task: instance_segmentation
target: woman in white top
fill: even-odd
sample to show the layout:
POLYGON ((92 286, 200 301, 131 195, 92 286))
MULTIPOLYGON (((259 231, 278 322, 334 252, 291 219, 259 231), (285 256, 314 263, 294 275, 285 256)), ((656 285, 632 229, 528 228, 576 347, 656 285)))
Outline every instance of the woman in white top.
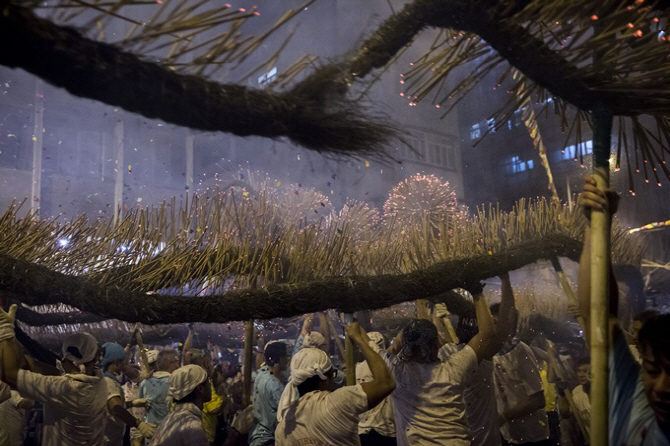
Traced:
POLYGON ((449 346, 441 347, 436 326, 430 320, 416 319, 406 326, 388 350, 387 360, 398 387, 392 396, 397 442, 398 446, 432 445, 471 446, 471 434, 466 416, 463 394, 467 383, 476 371, 478 362, 492 357, 499 347, 496 337, 496 330, 486 301, 480 293, 475 293, 474 299, 479 331, 465 347, 452 355, 449 346))
POLYGON ((374 380, 366 383, 343 387, 333 391, 335 370, 329 358, 322 350, 313 348, 303 348, 291 360, 291 377, 285 389, 278 406, 278 426, 275 432, 276 446, 315 445, 359 446, 358 425, 359 416, 377 405, 394 390, 395 384, 391 375, 383 360, 368 344, 368 337, 356 322, 347 327, 347 332, 354 343, 359 347, 370 367, 374 380))

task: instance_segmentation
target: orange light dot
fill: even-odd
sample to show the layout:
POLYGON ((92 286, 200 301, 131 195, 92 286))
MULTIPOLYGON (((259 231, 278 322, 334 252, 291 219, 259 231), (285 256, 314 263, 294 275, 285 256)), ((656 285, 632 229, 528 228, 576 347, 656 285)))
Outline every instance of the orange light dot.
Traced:
POLYGON ((591 20, 595 21, 598 20, 598 16, 594 14, 594 15, 591 16, 591 20))
POLYGON ((628 28, 633 28, 634 26, 633 24, 629 22, 628 25, 627 23, 628 28))
POLYGON ((638 31, 635 31, 634 35, 637 37, 641 37, 643 34, 644 33, 640 30, 636 30, 638 31))

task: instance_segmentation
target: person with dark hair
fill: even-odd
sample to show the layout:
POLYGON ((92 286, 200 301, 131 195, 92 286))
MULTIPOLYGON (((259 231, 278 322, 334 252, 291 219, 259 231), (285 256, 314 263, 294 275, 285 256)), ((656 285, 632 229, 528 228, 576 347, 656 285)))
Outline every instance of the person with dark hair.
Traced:
POLYGON ((216 434, 219 414, 223 411, 223 399, 217 393, 212 381, 214 370, 214 366, 211 353, 207 348, 197 348, 193 347, 194 342, 196 335, 193 324, 189 324, 189 330, 186 341, 184 342, 183 365, 194 364, 200 366, 208 373, 209 381, 211 389, 211 397, 204 405, 202 410, 203 418, 203 423, 208 439, 210 443, 214 441, 216 434))
POLYGON ((392 397, 397 444, 403 446, 415 445, 444 444, 463 446, 471 444, 471 434, 466 417, 463 393, 470 378, 474 375, 478 363, 493 356, 499 347, 496 343, 495 327, 485 298, 478 291, 474 297, 476 315, 479 325, 479 331, 461 350, 453 352, 450 344, 440 345, 437 328, 433 322, 423 319, 414 319, 402 330, 384 356, 393 374, 397 387, 392 397))
POLYGON ((162 350, 157 353, 155 362, 156 370, 150 378, 143 380, 140 384, 139 397, 147 400, 151 403, 147 412, 146 421, 151 424, 158 425, 163 421, 168 414, 169 410, 166 401, 168 395, 169 381, 170 376, 179 366, 179 359, 176 351, 171 349, 162 350))
POLYGON ((275 445, 274 434, 277 425, 277 408, 286 383, 286 374, 289 359, 288 352, 289 345, 282 342, 269 342, 264 348, 265 364, 257 373, 253 386, 252 398, 253 412, 253 425, 249 434, 249 446, 258 446, 275 445))
MULTIPOLYGON (((494 382, 492 358, 484 358, 477 367, 466 383, 464 394, 467 419, 471 430, 472 440, 472 446, 501 446, 501 441, 499 417, 496 405, 496 394, 494 382)), ((491 346, 491 351, 497 351, 504 345, 516 322, 516 312, 513 291, 508 273, 500 275, 501 283, 501 302, 491 305, 491 311, 496 330, 496 342, 491 346)), ((440 351, 440 359, 445 360, 452 354, 461 349, 468 344, 462 344, 458 346, 446 343, 440 351)), ((462 339, 469 342, 477 332, 477 320, 469 317, 468 330, 460 332, 468 337, 462 339)), ((439 324, 441 318, 434 318, 434 323, 439 324)), ((459 319, 459 326, 463 325, 459 319)))
POLYGON ((587 433, 590 433, 590 388, 591 384, 590 375, 590 357, 583 357, 577 361, 577 368, 576 373, 578 384, 573 391, 572 395, 576 410, 578 411, 587 433))
POLYGON ((0 308, 0 379, 17 391, 22 397, 41 402, 44 406, 43 439, 42 446, 62 446, 101 445, 103 441, 107 409, 107 386, 102 376, 96 368, 99 357, 98 342, 91 334, 80 332, 68 336, 63 343, 61 366, 65 374, 61 376, 47 376, 27 370, 27 362, 14 335, 14 324, 16 305, 12 305, 7 313, 0 308))
MULTIPOLYGON (((610 307, 609 412, 610 446, 670 446, 670 315, 657 316, 647 321, 638 334, 638 342, 642 359, 642 366, 634 359, 618 320, 618 291, 612 269, 610 264, 610 307)), ((579 266, 578 292, 581 313, 584 317, 586 332, 590 332, 591 252, 590 216, 592 210, 609 213, 611 217, 617 212, 619 196, 613 190, 603 191, 599 190, 594 178, 587 176, 584 182, 584 190, 579 200, 588 222, 586 227, 582 254, 579 266)))
POLYGON ((154 433, 154 427, 131 414, 126 407, 125 397, 121 382, 120 375, 127 366, 126 352, 120 344, 116 343, 104 343, 101 348, 102 354, 100 365, 104 374, 108 389, 107 406, 109 414, 105 430, 104 443, 105 446, 122 446, 126 429, 126 425, 135 428, 146 438, 151 438, 154 433))
POLYGON ((280 400, 277 411, 278 425, 275 434, 275 441, 277 446, 316 445, 359 446, 358 425, 360 415, 381 403, 395 388, 394 380, 383 359, 370 347, 368 335, 355 321, 347 327, 347 333, 352 341, 361 351, 371 370, 373 381, 344 387, 334 390, 334 369, 330 359, 324 351, 314 348, 303 348, 291 359, 291 375, 280 400))
POLYGON ((174 408, 158 427, 150 446, 210 446, 202 421, 202 412, 203 406, 211 397, 211 388, 207 373, 201 366, 190 364, 179 368, 172 373, 169 379, 169 397, 174 403, 174 408))
POLYGON ((636 315, 633 319, 630 329, 630 344, 631 352, 639 364, 642 363, 641 351, 638 340, 640 330, 646 323, 648 321, 657 317, 660 313, 654 309, 646 309, 636 315))

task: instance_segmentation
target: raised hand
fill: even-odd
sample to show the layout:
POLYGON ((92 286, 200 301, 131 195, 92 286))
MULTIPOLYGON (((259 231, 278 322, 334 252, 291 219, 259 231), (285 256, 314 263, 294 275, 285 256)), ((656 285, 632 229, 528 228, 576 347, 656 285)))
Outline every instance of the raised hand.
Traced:
POLYGON ((12 304, 7 312, 0 308, 0 341, 11 339, 15 337, 14 328, 15 316, 17 309, 17 304, 12 304))

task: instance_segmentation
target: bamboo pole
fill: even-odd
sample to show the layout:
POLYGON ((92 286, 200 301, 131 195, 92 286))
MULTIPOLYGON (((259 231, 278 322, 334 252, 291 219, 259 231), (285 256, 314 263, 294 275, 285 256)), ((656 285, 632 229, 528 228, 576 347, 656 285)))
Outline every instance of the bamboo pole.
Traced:
POLYGON ((427 301, 423 299, 419 299, 415 302, 417 314, 417 318, 430 320, 431 319, 430 314, 427 308, 427 301))
POLYGON ((151 372, 147 355, 147 353, 144 346, 143 341, 141 334, 139 330, 139 325, 135 323, 134 333, 138 347, 139 353, 141 370, 145 376, 150 376, 151 372))
POLYGON ((114 131, 115 149, 115 175, 114 198, 114 209, 113 222, 115 227, 120 222, 123 216, 123 189, 124 167, 124 122, 121 118, 117 120, 114 131))
MULTIPOLYGON (((609 316, 610 274, 609 270, 610 248, 610 230, 611 224, 609 211, 602 212, 593 210, 591 214, 591 330, 590 338, 591 350, 591 372, 592 376, 591 395, 591 415, 590 442, 591 446, 607 446, 609 434, 608 423, 608 385, 609 371, 608 367, 609 337, 608 326, 609 316)), ((600 190, 606 190, 609 185, 609 161, 611 141, 612 115, 610 111, 604 108, 597 108, 592 111, 594 130, 593 146, 594 168, 593 175, 600 190)))
POLYGON ((245 407, 251 403, 251 387, 253 348, 253 337, 254 329, 253 320, 247 320, 245 323, 244 352, 244 365, 243 363, 244 371, 243 403, 245 407))
POLYGON ((186 179, 186 183, 185 185, 186 189, 190 191, 193 187, 194 179, 194 145, 195 135, 189 132, 189 133, 186 137, 186 147, 185 145, 186 153, 186 174, 185 172, 186 179))
MULTIPOLYGON (((559 259, 556 257, 552 257, 551 262, 559 280, 570 305, 578 306, 578 301, 569 283, 560 263, 559 259)), ((577 319, 583 330, 586 327, 583 316, 579 316, 577 319)), ((583 333, 587 340, 589 339, 587 333, 583 333)))
POLYGON ((332 319, 328 313, 326 318, 331 334, 335 341, 337 347, 342 359, 346 359, 345 348, 337 332, 332 319))
POLYGON ((43 149, 43 123, 44 101, 43 95, 44 87, 44 82, 37 78, 35 89, 34 116, 33 137, 32 135, 33 145, 33 159, 32 166, 31 199, 30 206, 32 215, 37 219, 39 219, 41 196, 42 165, 43 149))
MULTIPOLYGON (((356 367, 355 358, 354 344, 345 330, 345 353, 346 375, 346 384, 349 386, 356 385, 356 382, 355 365, 356 367)), ((351 313, 345 313, 342 318, 345 324, 351 323, 353 321, 351 313)))
POLYGON ((459 343, 459 339, 451 322, 451 321, 448 316, 443 316, 441 319, 446 329, 447 333, 450 338, 450 342, 451 342, 456 345, 460 344, 459 343))

